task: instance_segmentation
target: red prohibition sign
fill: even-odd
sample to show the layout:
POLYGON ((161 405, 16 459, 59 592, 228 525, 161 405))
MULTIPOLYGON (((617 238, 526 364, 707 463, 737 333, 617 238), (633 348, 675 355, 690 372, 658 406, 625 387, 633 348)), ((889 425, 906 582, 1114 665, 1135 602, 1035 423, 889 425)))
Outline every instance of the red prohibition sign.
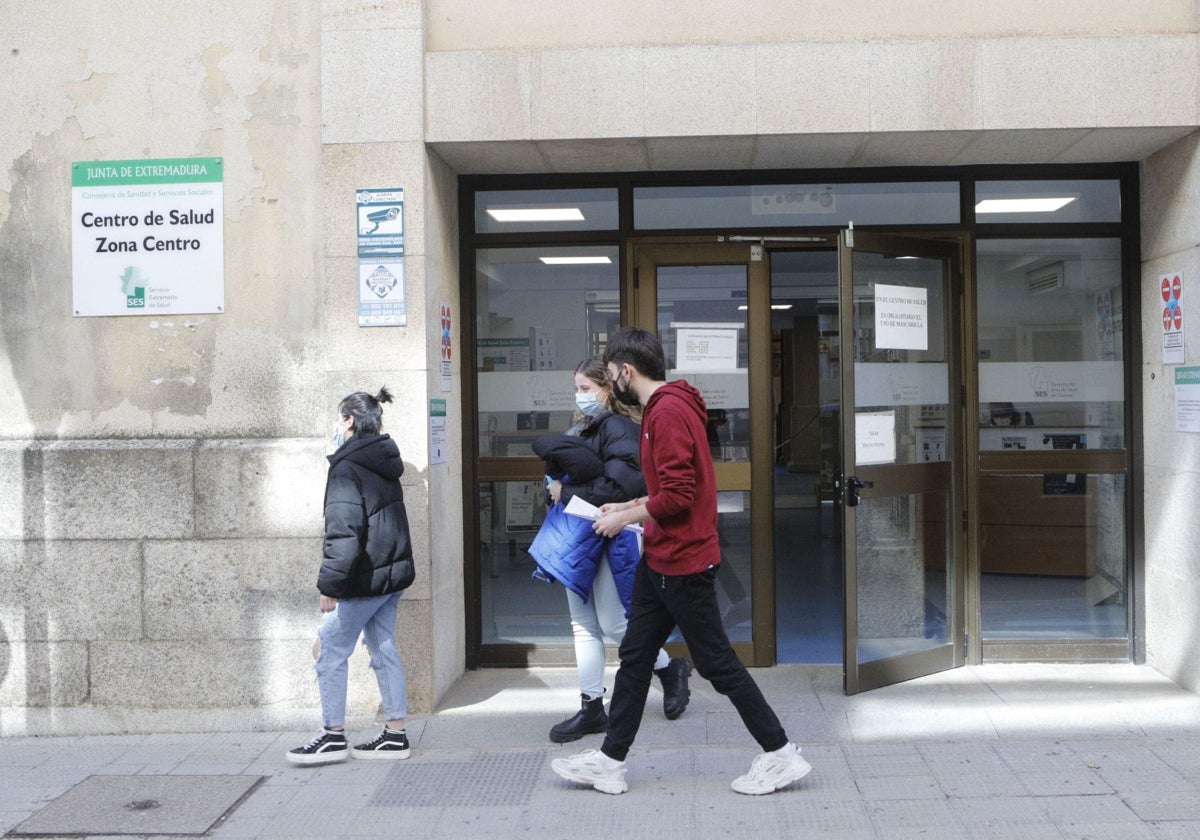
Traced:
POLYGON ((1171 293, 1173 297, 1177 300, 1181 299, 1181 278, 1177 275, 1173 277, 1171 293))
POLYGON ((1180 306, 1176 306, 1174 309, 1174 315, 1173 322, 1175 330, 1180 330, 1182 325, 1182 310, 1180 306))
POLYGON ((1164 301, 1165 302, 1170 300, 1171 290, 1170 281, 1164 276, 1161 282, 1161 294, 1164 301))
POLYGON ((1162 316, 1163 326, 1164 331, 1170 330, 1172 322, 1172 314, 1170 308, 1164 308, 1162 316))

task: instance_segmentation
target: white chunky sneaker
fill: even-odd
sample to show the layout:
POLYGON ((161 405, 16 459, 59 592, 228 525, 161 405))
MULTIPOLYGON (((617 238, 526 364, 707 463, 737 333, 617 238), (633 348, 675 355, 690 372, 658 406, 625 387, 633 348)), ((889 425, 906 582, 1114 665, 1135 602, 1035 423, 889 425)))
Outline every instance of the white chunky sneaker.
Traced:
POLYGON ((594 789, 607 794, 621 794, 629 789, 625 779, 626 765, 623 761, 611 769, 606 766, 606 758, 600 750, 588 750, 572 756, 553 760, 551 766, 555 773, 566 780, 591 785, 594 789))
POLYGON ((785 786, 806 776, 813 768, 800 756, 800 750, 791 744, 792 749, 785 758, 774 752, 761 754, 755 758, 748 773, 733 780, 730 787, 736 792, 748 795, 760 795, 769 794, 785 786))

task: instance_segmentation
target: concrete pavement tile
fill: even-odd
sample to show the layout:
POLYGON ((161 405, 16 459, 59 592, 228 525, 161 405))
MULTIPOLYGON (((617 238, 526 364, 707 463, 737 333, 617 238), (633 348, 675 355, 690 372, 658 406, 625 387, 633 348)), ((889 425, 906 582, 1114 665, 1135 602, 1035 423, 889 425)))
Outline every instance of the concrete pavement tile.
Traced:
POLYGON ((1147 825, 1140 823, 1115 825, 1102 823, 1080 823, 1069 825, 1063 825, 1057 826, 1065 839, 1070 840, 1150 840, 1155 837, 1153 830, 1147 825))
POLYGON ((930 770, 923 757, 915 745, 907 744, 869 744, 865 745, 848 745, 841 747, 854 778, 892 776, 917 776, 930 774, 930 770))
POLYGON ((427 837, 433 834, 442 812, 440 807, 390 808, 368 807, 353 815, 344 825, 341 836, 387 837, 391 838, 404 837, 427 837))
POLYGON ((857 778, 856 783, 862 797, 865 801, 884 800, 945 799, 944 794, 933 775, 926 774, 917 776, 874 776, 857 778))
POLYGON ((70 784, 60 786, 40 785, 29 785, 21 783, 10 786, 0 787, 0 812, 24 812, 26 816, 46 805, 74 786, 70 784))
POLYGON ((942 792, 949 798, 1007 797, 1028 795, 1028 791, 1015 773, 1006 768, 1000 771, 955 773, 935 772, 934 776, 942 792))
POLYGON ((213 829, 212 836, 220 838, 258 838, 271 824, 274 818, 259 816, 242 816, 236 813, 213 829))
POLYGON ((1015 775, 1030 795, 1038 797, 1077 795, 1101 795, 1114 793, 1113 789, 1095 769, 1084 767, 1032 772, 1020 772, 1015 775))
POLYGON ((439 716, 425 725, 420 743, 421 749, 436 750, 461 747, 471 747, 493 749, 551 745, 548 734, 552 726, 571 714, 564 705, 564 709, 542 714, 508 714, 482 719, 473 715, 439 716))
POLYGON ((782 804, 778 817, 779 829, 772 837, 819 837, 823 840, 830 838, 853 838, 874 837, 874 830, 864 803, 857 800, 831 800, 819 795, 809 796, 792 796, 780 800, 782 804))
POLYGON ((1183 821, 1172 821, 1152 822, 1148 825, 1151 829, 1151 836, 1157 840, 1193 840, 1200 835, 1200 820, 1187 820, 1183 821))
POLYGON ((913 800, 880 800, 866 802, 866 809, 877 834, 882 838, 902 837, 906 832, 915 835, 921 831, 932 837, 955 837, 961 835, 962 825, 946 800, 917 799, 913 800))
POLYGON ((1009 768, 995 751, 993 743, 961 742, 944 743, 935 742, 917 744, 917 749, 929 767, 938 773, 963 772, 968 773, 1001 772, 1009 768))
POLYGON ((1063 835, 1057 826, 1045 823, 1038 824, 1001 822, 994 822, 983 824, 966 826, 962 836, 963 840, 1063 840, 1063 835))
POLYGON ((1073 770, 1087 765, 1067 745, 1059 741, 1023 739, 1008 741, 1002 740, 995 745, 996 754, 1015 772, 1041 772, 1053 770, 1073 770))
POLYGON ((1200 770, 1200 735, 1189 735, 1185 734, 1168 737, 1148 737, 1145 742, 1145 747, 1173 768, 1190 776, 1189 770, 1200 770))
POLYGON ((428 836, 435 837, 458 838, 466 836, 481 836, 488 833, 493 837, 518 837, 523 834, 525 821, 526 806, 511 806, 465 807, 449 807, 442 809, 428 836))
POLYGON ((1120 768, 1115 770, 1102 767, 1096 773, 1117 793, 1124 796, 1173 792, 1178 795, 1191 796, 1200 799, 1200 793, 1195 780, 1187 778, 1169 768, 1156 771, 1120 768))
POLYGON ((1122 795, 1122 799, 1137 816, 1144 821, 1162 821, 1173 820, 1200 821, 1200 795, 1182 795, 1170 792, 1140 793, 1128 795, 1122 795))
POLYGON ((918 740, 981 740, 998 738, 998 733, 987 709, 961 709, 948 704, 931 717, 928 707, 914 702, 909 707, 885 712, 879 707, 847 709, 846 715, 854 741, 858 743, 882 741, 903 742, 918 740))
POLYGON ((851 727, 844 711, 821 711, 780 713, 780 717, 789 738, 797 744, 847 743, 853 740, 851 727))
POLYGON ((1130 825, 1142 822, 1131 808, 1116 795, 1099 795, 1089 796, 1069 795, 1063 796, 1039 797, 1037 801, 1046 812, 1048 819, 1065 830, 1073 825, 1130 825))
POLYGON ((1038 801, 1028 796, 985 796, 969 798, 957 798, 950 801, 950 808, 964 825, 971 826, 1003 823, 1011 825, 1034 824, 1046 824, 1046 811, 1038 801))

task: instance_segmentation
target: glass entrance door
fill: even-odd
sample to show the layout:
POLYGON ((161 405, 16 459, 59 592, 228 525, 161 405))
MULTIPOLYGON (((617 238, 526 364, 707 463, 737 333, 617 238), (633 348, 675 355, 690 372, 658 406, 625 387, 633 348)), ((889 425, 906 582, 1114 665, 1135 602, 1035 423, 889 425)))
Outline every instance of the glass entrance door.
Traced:
POLYGON ((957 245, 847 230, 839 240, 839 302, 842 349, 842 473, 840 483, 843 518, 845 656, 845 691, 851 694, 962 665, 965 661, 963 576, 962 569, 961 370, 958 329, 962 282, 957 245))
POLYGON ((717 588, 726 630, 739 656, 748 664, 771 665, 775 658, 770 479, 773 454, 768 259, 761 246, 712 242, 689 244, 646 244, 632 246, 628 322, 655 331, 664 347, 668 380, 684 378, 700 390, 708 407, 708 441, 718 487, 718 527, 722 552, 717 588))

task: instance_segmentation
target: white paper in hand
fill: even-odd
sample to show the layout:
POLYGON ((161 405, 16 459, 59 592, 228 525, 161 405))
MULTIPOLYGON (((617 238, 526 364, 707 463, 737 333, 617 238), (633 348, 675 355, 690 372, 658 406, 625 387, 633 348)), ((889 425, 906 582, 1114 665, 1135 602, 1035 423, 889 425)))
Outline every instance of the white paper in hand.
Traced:
MULTIPOLYGON (((595 520, 601 517, 601 513, 599 508, 589 503, 577 495, 573 495, 564 508, 565 513, 591 520, 595 520)), ((643 527, 639 524, 626 525, 625 528, 639 534, 643 533, 643 527)))

